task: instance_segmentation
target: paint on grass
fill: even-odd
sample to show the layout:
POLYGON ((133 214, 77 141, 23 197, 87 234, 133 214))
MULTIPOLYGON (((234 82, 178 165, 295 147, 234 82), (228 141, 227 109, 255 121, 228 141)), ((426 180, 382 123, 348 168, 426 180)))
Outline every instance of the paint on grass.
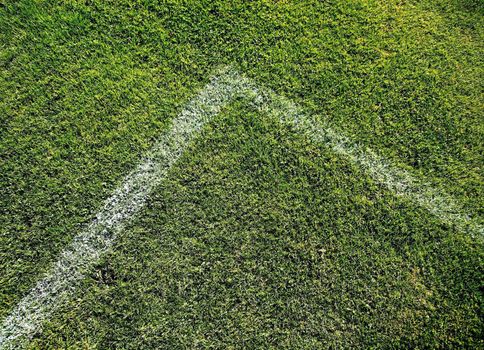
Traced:
POLYGON ((484 227, 466 213, 461 205, 451 196, 433 186, 427 181, 417 178, 407 171, 391 164, 391 162, 370 149, 362 146, 346 137, 342 132, 336 131, 333 127, 303 113, 300 107, 283 97, 277 95, 270 91, 266 91, 263 95, 263 103, 258 103, 260 109, 267 113, 277 114, 282 122, 294 125, 295 129, 303 133, 315 142, 329 146, 334 152, 347 158, 362 168, 372 177, 374 181, 382 185, 397 196, 403 197, 417 205, 426 209, 444 223, 455 227, 460 231, 469 233, 474 237, 481 236, 484 232, 484 227))
POLYGON ((208 121, 220 112, 221 108, 237 96, 243 95, 252 99, 253 103, 262 111, 277 115, 283 123, 289 123, 315 142, 329 146, 334 152, 348 158, 366 170, 372 178, 397 195, 404 197, 427 210, 444 222, 454 226, 458 229, 475 235, 482 234, 484 228, 463 212, 460 205, 450 196, 431 186, 425 181, 417 179, 408 172, 391 165, 389 161, 349 140, 346 136, 332 128, 303 113, 297 105, 267 89, 260 89, 249 79, 228 67, 222 69, 173 121, 171 129, 165 133, 137 168, 126 177, 123 183, 106 202, 91 224, 82 232, 74 238, 72 243, 62 252, 59 259, 50 271, 20 302, 4 321, 0 329, 0 349, 11 349, 19 346, 41 330, 42 323, 50 317, 73 293, 86 272, 111 248, 118 234, 144 205, 148 196, 161 182, 193 138, 208 121))
POLYGON ((240 89, 232 84, 233 80, 231 73, 221 70, 196 97, 191 100, 183 111, 173 120, 171 129, 163 135, 141 163, 125 178, 123 182, 105 202, 103 207, 88 227, 74 238, 72 242, 61 254, 58 260, 52 268, 20 302, 6 318, 0 328, 0 349, 18 348, 41 329, 42 324, 73 293, 86 272, 111 248, 118 234, 144 205, 148 196, 153 190, 166 176, 170 168, 182 154, 185 148, 206 122, 219 113, 222 107, 231 100, 240 89))

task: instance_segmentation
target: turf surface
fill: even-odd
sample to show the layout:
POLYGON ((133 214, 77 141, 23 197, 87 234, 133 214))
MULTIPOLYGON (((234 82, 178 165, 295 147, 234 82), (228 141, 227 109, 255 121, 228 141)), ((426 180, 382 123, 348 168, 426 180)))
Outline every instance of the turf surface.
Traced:
MULTIPOLYGON (((0 318, 6 315, 54 260, 68 241, 90 221, 101 204, 191 96, 205 84, 214 67, 228 62, 263 85, 299 103, 308 113, 320 115, 352 137, 455 196, 475 218, 482 218, 482 136, 483 132, 482 79, 483 8, 479 1, 447 1, 259 2, 187 2, 25 1, 0 3, 0 117, 1 126, 0 202, 0 318)), ((428 213, 386 192, 355 166, 239 101, 222 113, 186 153, 139 218, 125 232, 113 253, 87 278, 81 294, 61 311, 31 343, 31 348, 285 347, 289 348, 350 347, 482 347, 482 238, 468 236, 440 223, 428 213)))

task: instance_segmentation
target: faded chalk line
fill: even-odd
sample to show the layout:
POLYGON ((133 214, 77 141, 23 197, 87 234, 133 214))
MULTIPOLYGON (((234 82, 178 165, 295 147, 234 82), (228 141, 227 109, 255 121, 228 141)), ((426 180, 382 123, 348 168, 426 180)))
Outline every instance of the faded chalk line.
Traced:
POLYGON ((296 104, 267 89, 260 89, 250 80, 229 67, 225 67, 218 72, 198 95, 191 100, 183 111, 173 120, 171 129, 165 133, 146 156, 144 161, 125 177, 123 184, 106 200, 103 207, 89 226, 74 239, 62 253, 52 268, 19 303, 3 322, 0 328, 0 349, 12 349, 21 347, 35 334, 41 331, 42 324, 70 297, 84 276, 103 255, 110 250, 118 234, 129 221, 137 214, 144 205, 147 197, 163 180, 171 167, 183 153, 186 147, 205 124, 221 111, 223 107, 239 95, 251 98, 255 106, 264 112, 277 115, 282 122, 292 124, 298 132, 302 132, 315 142, 329 146, 336 153, 346 157, 366 170, 371 177, 397 195, 404 197, 425 208, 442 221, 455 227, 460 230, 476 235, 483 234, 483 227, 463 212, 462 207, 450 196, 430 186, 427 182, 415 178, 407 171, 397 168, 371 150, 362 148, 334 129, 317 121, 304 113, 296 104))

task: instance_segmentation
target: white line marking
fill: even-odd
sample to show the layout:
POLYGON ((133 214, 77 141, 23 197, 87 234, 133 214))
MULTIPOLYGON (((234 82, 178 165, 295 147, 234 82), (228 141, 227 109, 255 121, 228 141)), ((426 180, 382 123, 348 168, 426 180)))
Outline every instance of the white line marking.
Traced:
POLYGON ((0 329, 0 349, 11 349, 20 347, 36 333, 40 331, 42 324, 73 293, 86 272, 111 248, 117 235, 144 205, 147 197, 167 174, 170 168, 181 155, 189 142, 205 123, 219 113, 222 107, 231 101, 234 97, 243 95, 253 99, 253 103, 262 111, 277 115, 282 122, 294 125, 296 130, 305 134, 318 143, 326 144, 337 153, 348 158, 365 169, 373 179, 397 195, 404 197, 425 208, 445 223, 453 225, 460 230, 474 234, 482 234, 484 228, 463 212, 461 206, 450 196, 433 188, 424 181, 417 180, 409 172, 399 169, 372 151, 359 146, 340 133, 304 114, 297 105, 267 89, 260 89, 247 78, 239 74, 229 67, 222 69, 196 97, 190 101, 185 109, 173 122, 172 129, 163 135, 141 164, 125 178, 124 182, 105 203, 103 207, 94 220, 61 254, 59 259, 51 270, 20 302, 4 321, 0 329))
POLYGON ((304 114, 296 104, 270 91, 264 91, 262 101, 258 103, 259 108, 265 112, 279 115, 281 122, 293 124, 295 129, 305 134, 315 142, 325 144, 336 153, 346 157, 363 168, 377 182, 381 184, 396 195, 403 197, 426 209, 441 221, 449 225, 453 225, 460 231, 470 233, 473 237, 480 236, 484 233, 484 227, 464 212, 463 207, 451 196, 442 191, 435 188, 428 182, 414 177, 410 172, 392 165, 390 161, 379 155, 371 149, 363 147, 352 141, 342 133, 310 116, 304 114))
POLYGON ((208 84, 186 107, 173 121, 171 130, 164 134, 140 165, 125 178, 123 183, 106 202, 91 224, 73 240, 71 244, 62 252, 59 259, 47 275, 25 296, 4 321, 0 329, 0 349, 10 349, 22 347, 25 342, 41 329, 42 324, 73 292, 84 275, 111 247, 117 235, 125 225, 144 205, 147 197, 166 175, 170 168, 179 158, 190 141, 206 122, 219 113, 222 107, 233 98, 240 86, 234 86, 231 79, 231 74, 222 70, 208 84))
POLYGON ((336 153, 348 158, 366 170, 373 179, 398 196, 404 197, 427 210, 446 224, 455 226, 459 231, 466 232, 475 237, 484 235, 484 227, 466 213, 461 205, 451 196, 435 188, 426 181, 417 179, 407 171, 392 165, 390 161, 380 156, 369 148, 365 148, 352 141, 341 132, 304 113, 300 107, 286 98, 275 93, 271 90, 258 88, 253 82, 244 76, 233 72, 234 80, 233 85, 244 85, 244 94, 249 94, 253 98, 254 104, 260 111, 277 116, 284 123, 288 123, 294 126, 297 131, 301 132, 317 143, 324 144, 331 148, 336 153))

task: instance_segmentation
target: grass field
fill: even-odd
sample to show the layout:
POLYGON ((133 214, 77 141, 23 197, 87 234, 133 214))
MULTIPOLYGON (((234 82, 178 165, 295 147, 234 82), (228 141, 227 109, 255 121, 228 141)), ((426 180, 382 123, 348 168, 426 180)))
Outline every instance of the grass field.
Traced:
MULTIPOLYGON (((307 114, 326 123, 452 198, 479 224, 483 224, 484 107, 483 102, 484 7, 479 0, 405 1, 120 1, 0 1, 0 320, 4 320, 35 284, 50 268, 70 241, 90 223, 102 205, 192 98, 205 87, 219 66, 230 65, 259 85, 293 101, 307 114)), ((306 136, 255 105, 243 96, 230 102, 189 145, 136 217, 125 227, 112 248, 86 275, 75 294, 23 345, 30 349, 298 348, 484 348, 483 295, 483 236, 446 223, 419 205, 385 188, 354 162, 306 136)))

